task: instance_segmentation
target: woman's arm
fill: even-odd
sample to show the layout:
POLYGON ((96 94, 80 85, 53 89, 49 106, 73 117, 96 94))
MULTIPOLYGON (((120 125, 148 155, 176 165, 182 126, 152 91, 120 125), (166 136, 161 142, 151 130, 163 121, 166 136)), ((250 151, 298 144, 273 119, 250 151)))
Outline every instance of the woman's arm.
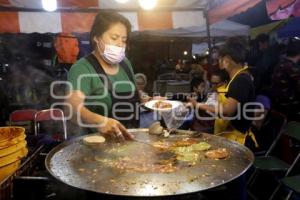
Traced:
POLYGON ((238 101, 234 99, 229 97, 225 102, 224 104, 220 104, 217 106, 212 106, 201 103, 198 103, 196 100, 189 98, 189 102, 193 105, 194 108, 202 110, 208 112, 213 113, 219 116, 229 117, 234 115, 237 110, 239 102, 238 101))
POLYGON ((69 98, 65 101, 71 105, 73 111, 72 116, 76 117, 76 120, 79 116, 83 122, 87 124, 94 125, 99 125, 99 127, 97 128, 99 132, 105 135, 114 135, 121 139, 132 139, 133 137, 126 129, 121 123, 116 120, 94 113, 84 106, 84 102, 85 96, 80 90, 73 90, 75 91, 71 91, 69 98))

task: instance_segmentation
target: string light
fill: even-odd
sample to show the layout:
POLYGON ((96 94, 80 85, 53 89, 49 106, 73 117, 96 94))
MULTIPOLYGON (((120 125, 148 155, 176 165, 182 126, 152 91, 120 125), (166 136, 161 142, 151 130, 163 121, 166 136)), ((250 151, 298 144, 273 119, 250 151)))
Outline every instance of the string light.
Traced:
POLYGON ((57 8, 57 1, 55 0, 42 0, 42 5, 44 10, 51 12, 56 10, 57 8))
POLYGON ((157 2, 157 0, 138 0, 141 7, 146 10, 150 10, 154 8, 156 6, 157 2))
POLYGON ((126 3, 130 0, 115 0, 116 2, 121 3, 126 3))

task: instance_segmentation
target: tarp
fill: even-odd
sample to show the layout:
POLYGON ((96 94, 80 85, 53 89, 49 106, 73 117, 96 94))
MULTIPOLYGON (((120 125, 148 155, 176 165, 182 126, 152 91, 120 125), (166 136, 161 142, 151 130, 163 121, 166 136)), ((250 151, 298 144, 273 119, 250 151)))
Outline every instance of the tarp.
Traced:
POLYGON ((99 9, 112 9, 119 12, 130 20, 134 31, 155 30, 163 30, 184 27, 200 26, 206 23, 203 12, 199 9, 207 8, 211 23, 219 21, 243 11, 253 6, 261 0, 173 0, 159 0, 156 9, 152 11, 145 11, 141 10, 137 0, 131 0, 123 4, 119 3, 114 0, 57 0, 58 8, 57 12, 46 12, 42 9, 41 0, 0 0, 0 32, 11 32, 16 33, 20 32, 27 33, 36 32, 43 33, 50 32, 54 33, 65 32, 75 32, 80 33, 85 32, 89 32, 94 17, 99 9), (219 13, 221 7, 226 10, 219 13))
POLYGON ((288 20, 282 20, 275 22, 271 23, 261 26, 256 27, 251 29, 250 31, 250 35, 251 39, 255 39, 258 35, 263 33, 268 34, 275 32, 280 28, 286 24, 288 20))
POLYGON ((300 17, 300 0, 267 0, 266 5, 267 10, 269 17, 273 20, 279 20, 289 18, 290 16, 299 17, 300 17))
POLYGON ((211 24, 212 24, 221 20, 226 19, 239 13, 244 12, 248 9, 253 7, 260 2, 262 1, 260 0, 250 0, 252 1, 244 0, 221 0, 219 1, 220 5, 219 6, 215 6, 214 8, 210 10, 209 15, 209 20, 211 24))
POLYGON ((282 38, 295 37, 300 37, 300 17, 296 17, 298 18, 292 18, 285 26, 281 27, 278 31, 278 37, 282 38))
MULTIPOLYGON (((247 36, 249 35, 250 27, 246 25, 239 24, 235 22, 224 20, 225 21, 218 22, 214 24, 210 25, 211 37, 221 37, 240 36, 247 36)), ((195 26, 182 28, 166 30, 150 31, 144 31, 138 34, 154 36, 169 37, 206 37, 207 35, 206 31, 206 27, 207 26, 204 25, 200 26, 195 26)))
POLYGON ((256 27, 261 26, 274 22, 269 17, 267 13, 266 7, 266 3, 265 1, 261 1, 261 2, 257 4, 253 7, 244 12, 243 12, 232 17, 227 20, 229 20, 234 21, 238 23, 248 25, 252 27, 256 27))

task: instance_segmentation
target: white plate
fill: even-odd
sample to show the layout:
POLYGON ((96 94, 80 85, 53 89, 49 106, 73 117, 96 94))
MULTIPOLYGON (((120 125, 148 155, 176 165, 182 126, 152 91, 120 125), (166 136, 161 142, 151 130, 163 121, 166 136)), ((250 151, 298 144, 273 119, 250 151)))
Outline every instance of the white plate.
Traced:
POLYGON ((178 101, 162 100, 152 100, 150 101, 149 101, 145 103, 145 107, 146 107, 152 110, 161 111, 169 111, 181 105, 183 105, 182 102, 178 101), (172 108, 165 108, 161 109, 155 108, 153 107, 156 102, 159 102, 157 101, 162 101, 168 103, 170 103, 172 106, 172 108))

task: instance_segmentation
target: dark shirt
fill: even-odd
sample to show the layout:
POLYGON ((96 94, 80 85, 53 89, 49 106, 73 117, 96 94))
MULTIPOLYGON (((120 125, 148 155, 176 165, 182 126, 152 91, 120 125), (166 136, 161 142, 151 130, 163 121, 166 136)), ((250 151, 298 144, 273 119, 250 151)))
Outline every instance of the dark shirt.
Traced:
POLYGON ((269 74, 272 74, 274 70, 274 67, 278 64, 280 55, 277 46, 275 45, 263 51, 258 51, 250 60, 249 65, 255 67, 251 70, 254 77, 254 82, 255 88, 257 92, 262 92, 263 89, 269 87, 271 82, 271 75, 269 74))
MULTIPOLYGON (((240 112, 237 111, 234 116, 237 116, 236 119, 231 120, 231 124, 234 128, 243 133, 245 133, 250 128, 252 120, 246 119, 246 118, 243 113, 246 107, 247 111, 249 109, 253 109, 253 106, 247 106, 245 107, 245 104, 251 102, 255 102, 255 90, 253 84, 252 78, 249 74, 245 73, 241 73, 232 81, 229 87, 227 95, 226 94, 227 98, 231 97, 239 102, 240 110, 240 112)), ((246 112, 247 116, 252 117, 254 113, 246 112)))
POLYGON ((274 99, 275 100, 277 104, 295 104, 298 100, 299 102, 300 94, 300 66, 297 66, 297 64, 288 59, 284 58, 275 69, 274 73, 272 77, 272 87, 274 99))
POLYGON ((270 110, 263 122, 262 126, 259 128, 258 128, 253 125, 252 127, 252 131, 254 134, 258 143, 259 147, 259 149, 252 148, 252 150, 259 151, 267 151, 270 147, 279 133, 281 129, 284 122, 284 118, 280 115, 275 112, 271 111, 270 110))

